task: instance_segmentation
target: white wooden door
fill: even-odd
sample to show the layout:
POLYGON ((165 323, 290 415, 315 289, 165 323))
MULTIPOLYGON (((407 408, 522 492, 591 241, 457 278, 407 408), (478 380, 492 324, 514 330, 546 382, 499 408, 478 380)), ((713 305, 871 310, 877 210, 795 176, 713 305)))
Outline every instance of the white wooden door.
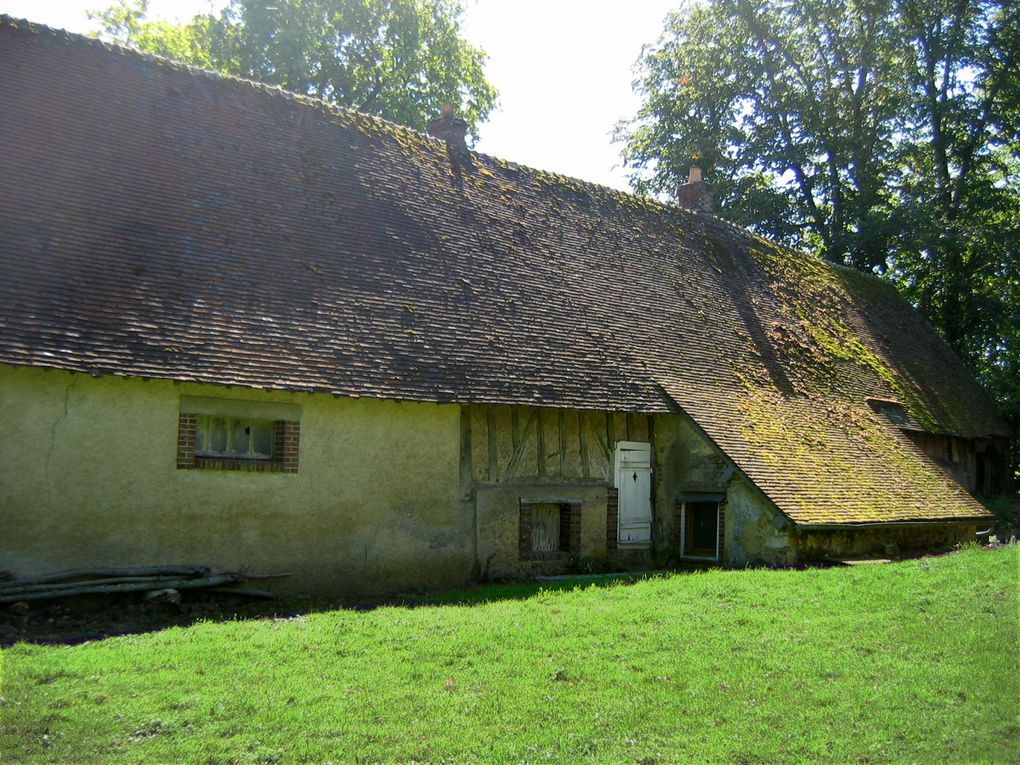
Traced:
POLYGON ((651 493, 651 447, 650 443, 634 442, 617 442, 614 458, 615 466, 615 484, 618 489, 619 507, 619 542, 623 544, 645 544, 651 541, 652 512, 651 493))

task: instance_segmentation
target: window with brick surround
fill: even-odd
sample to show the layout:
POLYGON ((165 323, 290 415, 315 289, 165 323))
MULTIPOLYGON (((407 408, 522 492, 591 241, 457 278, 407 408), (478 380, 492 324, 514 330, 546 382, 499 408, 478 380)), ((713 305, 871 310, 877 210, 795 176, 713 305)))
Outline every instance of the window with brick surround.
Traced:
POLYGON ((520 507, 519 543, 521 560, 541 560, 562 558, 579 552, 581 537, 581 503, 567 502, 521 500, 520 507))
POLYGON ((181 469, 203 469, 285 473, 298 473, 300 432, 300 407, 295 405, 184 396, 181 400, 178 434, 177 467, 181 469))

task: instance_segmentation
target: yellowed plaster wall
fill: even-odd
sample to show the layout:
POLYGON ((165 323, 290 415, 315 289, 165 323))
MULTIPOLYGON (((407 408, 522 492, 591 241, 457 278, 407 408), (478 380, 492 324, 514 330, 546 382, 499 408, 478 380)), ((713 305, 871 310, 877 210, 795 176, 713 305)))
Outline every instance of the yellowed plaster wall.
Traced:
POLYGON ((222 569, 293 572, 277 586, 288 591, 345 594, 458 584, 468 579, 474 557, 474 520, 458 497, 460 417, 458 406, 337 398, 322 394, 275 393, 192 384, 90 376, 59 371, 0 366, 0 419, 5 437, 0 442, 0 567, 22 575, 80 566, 192 562, 222 569), (298 404, 302 411, 299 472, 295 475, 228 471, 178 470, 175 461, 180 395, 204 396, 298 404))

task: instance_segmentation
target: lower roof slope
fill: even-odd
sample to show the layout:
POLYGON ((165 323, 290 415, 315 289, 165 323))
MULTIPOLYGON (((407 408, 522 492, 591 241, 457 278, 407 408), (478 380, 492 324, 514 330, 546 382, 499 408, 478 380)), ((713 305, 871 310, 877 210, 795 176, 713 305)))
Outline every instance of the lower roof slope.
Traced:
POLYGON ((89 372, 415 400, 539 405, 656 413, 685 409, 793 521, 817 523, 985 517, 981 508, 866 405, 869 398, 900 401, 915 421, 932 431, 970 437, 1005 434, 993 404, 923 319, 885 283, 771 245, 720 221, 477 154, 458 155, 436 140, 358 113, 7 19, 0 22, 0 143, 0 361, 89 372))

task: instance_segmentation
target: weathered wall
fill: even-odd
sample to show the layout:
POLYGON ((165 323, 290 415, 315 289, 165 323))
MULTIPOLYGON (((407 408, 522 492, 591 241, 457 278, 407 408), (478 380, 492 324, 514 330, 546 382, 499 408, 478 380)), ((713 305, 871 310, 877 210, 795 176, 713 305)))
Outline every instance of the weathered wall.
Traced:
POLYGON ((526 577, 541 573, 599 570, 612 564, 607 549, 607 489, 612 485, 612 451, 617 440, 650 441, 651 419, 643 415, 529 407, 491 406, 466 406, 462 409, 461 490, 466 512, 478 512, 477 573, 483 578, 526 577), (521 502, 574 503, 581 505, 581 549, 543 560, 522 559, 519 543, 521 502))
POLYGON ((737 473, 731 461, 700 432, 688 418, 677 415, 655 418, 655 441, 658 466, 656 516, 656 548, 664 552, 658 557, 664 562, 671 562, 679 556, 676 502, 678 496, 689 493, 726 494, 724 531, 723 562, 728 565, 741 565, 751 562, 764 562, 781 565, 794 562, 789 539, 793 526, 760 492, 737 473))
POLYGON ((796 562, 796 547, 793 539, 794 525, 784 516, 775 510, 754 486, 741 477, 737 477, 731 482, 726 505, 726 564, 735 566, 763 563, 774 565, 790 565, 796 562))
POLYGON ((649 442, 650 418, 645 415, 528 407, 492 406, 464 407, 465 426, 464 441, 467 462, 465 468, 472 483, 479 485, 504 483, 588 479, 604 482, 612 482, 612 451, 617 440, 649 442))
POLYGON ((678 560, 676 502, 682 493, 719 493, 727 496, 723 563, 738 565, 752 561, 782 564, 794 562, 789 539, 792 526, 760 492, 737 474, 731 462, 683 415, 654 416, 547 409, 465 406, 462 428, 462 494, 467 508, 478 508, 478 573, 496 578, 571 570, 634 568, 672 565, 678 560), (613 448, 621 440, 653 443, 653 532, 651 545, 611 549, 606 539, 616 531, 607 527, 607 489, 612 486, 613 448), (582 503, 583 549, 556 560, 522 560, 518 543, 521 500, 582 503))
POLYGON ((478 516, 478 544, 479 574, 482 579, 514 578, 571 571, 600 571, 606 566, 606 487, 598 484, 567 484, 535 483, 478 486, 475 493, 478 516), (576 503, 581 505, 581 548, 557 558, 542 560, 522 560, 519 547, 519 530, 521 500, 528 502, 558 503, 576 503))
POLYGON ((77 566, 188 562, 228 569, 293 572, 294 576, 277 584, 286 590, 340 594, 456 584, 468 580, 473 564, 474 525, 458 498, 459 407, 331 397, 327 395, 274 393, 157 381, 146 381, 0 366, 0 420, 4 427, 0 480, 0 567, 23 575, 77 566), (295 475, 175 468, 180 395, 208 396, 301 405, 300 470, 295 475))
POLYGON ((827 529, 802 529, 795 539, 798 561, 804 563, 814 561, 848 559, 858 557, 894 557, 912 552, 952 547, 957 544, 975 540, 976 524, 928 524, 873 526, 857 528, 827 529))

